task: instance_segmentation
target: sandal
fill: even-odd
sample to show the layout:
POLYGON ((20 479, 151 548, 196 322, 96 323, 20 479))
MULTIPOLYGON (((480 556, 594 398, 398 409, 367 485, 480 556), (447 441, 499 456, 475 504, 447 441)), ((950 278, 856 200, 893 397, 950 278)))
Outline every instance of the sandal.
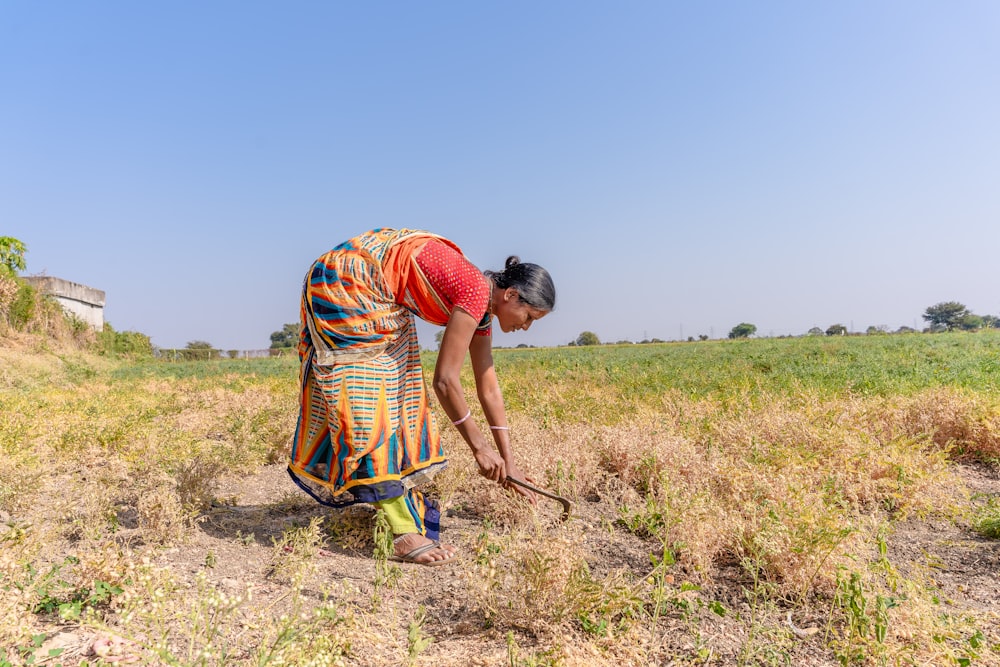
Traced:
POLYGON ((393 555, 390 559, 391 561, 409 563, 430 566, 437 566, 442 565, 456 559, 456 555, 441 547, 439 542, 432 541, 402 555, 393 555), (439 549, 444 553, 449 554, 446 558, 427 561, 421 561, 417 558, 435 549, 439 549))

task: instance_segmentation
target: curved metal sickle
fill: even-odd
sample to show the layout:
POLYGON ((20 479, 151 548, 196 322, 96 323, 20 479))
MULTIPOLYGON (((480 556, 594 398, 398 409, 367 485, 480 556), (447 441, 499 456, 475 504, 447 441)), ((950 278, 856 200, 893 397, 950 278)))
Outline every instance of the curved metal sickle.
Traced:
POLYGON ((507 475, 506 480, 540 495, 544 496, 557 501, 562 505, 563 511, 560 520, 564 522, 569 518, 571 507, 571 502, 565 498, 543 489, 537 487, 530 483, 507 475))

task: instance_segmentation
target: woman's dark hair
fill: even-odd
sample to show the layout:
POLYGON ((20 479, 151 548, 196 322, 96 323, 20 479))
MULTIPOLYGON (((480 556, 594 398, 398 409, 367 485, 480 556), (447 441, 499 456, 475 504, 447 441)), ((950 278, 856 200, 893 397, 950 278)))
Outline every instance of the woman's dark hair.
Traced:
POLYGON ((554 309, 555 301, 555 289, 550 274, 541 266, 530 263, 522 263, 516 255, 507 257, 504 270, 500 272, 484 271, 484 275, 493 280, 496 286, 502 289, 512 287, 516 289, 520 300, 530 306, 547 312, 554 309))

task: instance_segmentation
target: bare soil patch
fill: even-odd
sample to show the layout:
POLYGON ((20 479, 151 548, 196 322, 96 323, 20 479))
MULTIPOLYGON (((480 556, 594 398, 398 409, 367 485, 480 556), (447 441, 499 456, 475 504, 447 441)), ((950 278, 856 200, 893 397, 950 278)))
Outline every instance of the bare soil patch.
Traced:
MULTIPOLYGON (((973 531, 968 523, 933 517, 924 519, 912 517, 896 524, 889 543, 888 557, 906 577, 926 579, 928 585, 939 589, 941 599, 948 605, 985 612, 1000 624, 1000 541, 986 538, 973 531)), ((1000 471, 981 464, 958 465, 961 479, 970 492, 973 508, 985 504, 989 498, 1000 497, 1000 471)))

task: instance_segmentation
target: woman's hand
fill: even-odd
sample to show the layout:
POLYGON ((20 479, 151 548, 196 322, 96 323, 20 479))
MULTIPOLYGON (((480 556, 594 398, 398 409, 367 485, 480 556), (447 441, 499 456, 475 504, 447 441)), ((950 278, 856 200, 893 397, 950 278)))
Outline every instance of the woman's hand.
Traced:
MULTIPOLYGON (((530 490, 518 485, 510 483, 506 483, 505 488, 512 490, 524 498, 533 505, 537 505, 537 495, 530 490)), ((534 484, 534 480, 524 475, 514 462, 510 462, 506 464, 506 471, 508 476, 534 484)))
POLYGON ((476 450, 475 449, 473 454, 476 460, 481 475, 495 482, 503 482, 506 477, 506 466, 502 457, 490 447, 486 446, 476 450))

